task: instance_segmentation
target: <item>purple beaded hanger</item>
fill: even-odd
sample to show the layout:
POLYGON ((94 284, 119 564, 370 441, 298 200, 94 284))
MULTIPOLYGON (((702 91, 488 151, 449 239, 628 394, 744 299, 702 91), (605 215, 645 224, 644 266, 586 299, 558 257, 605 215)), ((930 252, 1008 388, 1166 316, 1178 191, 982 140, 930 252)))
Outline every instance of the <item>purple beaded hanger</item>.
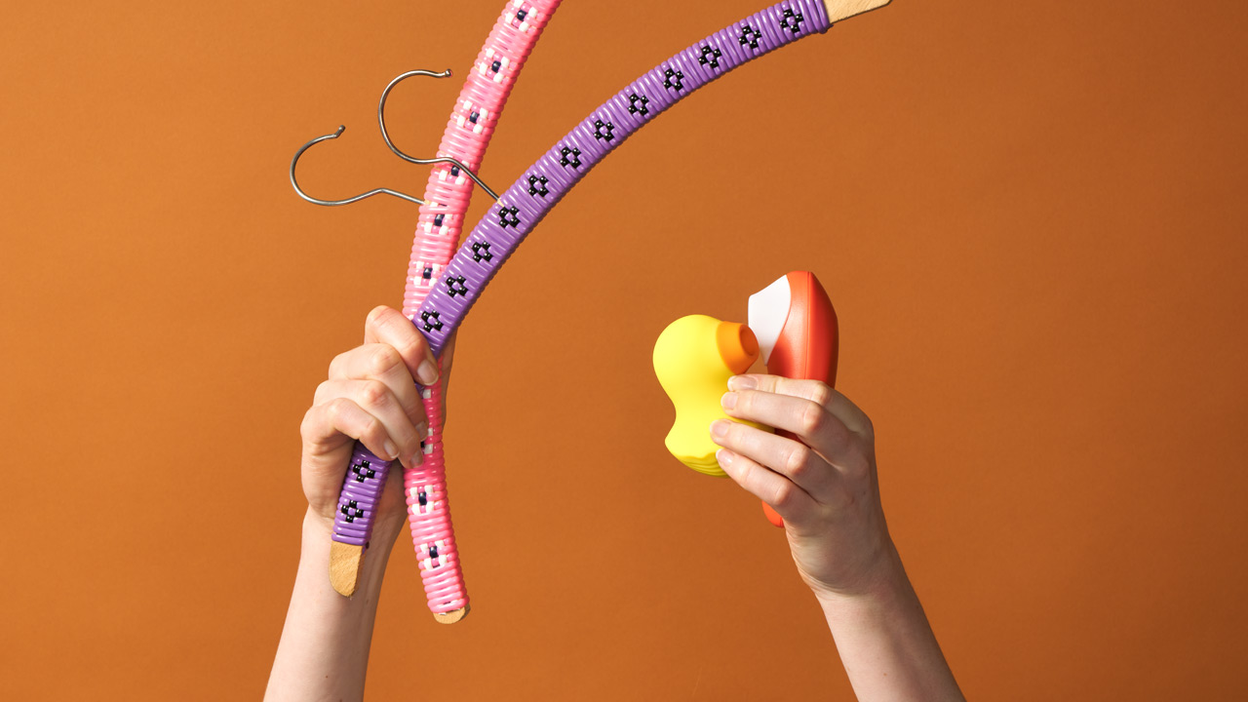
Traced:
POLYGON ((822 0, 788 0, 765 9, 714 34, 670 57, 599 107, 532 165, 499 199, 468 236, 420 308, 416 324, 426 335, 435 355, 440 355, 448 338, 456 330, 485 287, 526 236, 575 185, 610 152, 652 119, 697 89, 749 61, 806 36, 825 33, 831 26, 822 0))

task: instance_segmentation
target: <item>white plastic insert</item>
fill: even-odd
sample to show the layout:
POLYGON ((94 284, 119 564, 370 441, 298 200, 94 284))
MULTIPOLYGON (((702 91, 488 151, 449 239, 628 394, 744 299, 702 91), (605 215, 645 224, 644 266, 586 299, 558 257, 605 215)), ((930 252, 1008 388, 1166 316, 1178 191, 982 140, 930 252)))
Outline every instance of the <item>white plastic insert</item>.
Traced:
POLYGON ((791 289, 786 275, 780 278, 748 299, 748 325, 757 338, 764 364, 768 363, 770 355, 776 344, 787 319, 791 303, 791 289))

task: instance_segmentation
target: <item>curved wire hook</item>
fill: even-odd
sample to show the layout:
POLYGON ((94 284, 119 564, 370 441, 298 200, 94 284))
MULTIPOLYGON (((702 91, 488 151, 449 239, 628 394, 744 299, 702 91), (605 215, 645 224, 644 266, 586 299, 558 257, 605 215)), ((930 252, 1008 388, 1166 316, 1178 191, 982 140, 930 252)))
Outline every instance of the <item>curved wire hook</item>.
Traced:
POLYGON ((324 200, 313 197, 304 192, 297 182, 295 171, 297 163, 302 154, 312 146, 322 141, 338 138, 345 130, 345 125, 341 125, 333 134, 323 135, 308 142, 299 149, 293 157, 290 165, 289 176, 292 185, 299 196, 312 203, 325 206, 337 206, 349 204, 379 194, 386 194, 420 205, 426 204, 424 200, 385 188, 378 188, 350 198, 339 200, 324 200))
POLYGON ((389 94, 398 83, 412 76, 428 76, 438 78, 451 77, 451 69, 442 72, 437 73, 426 70, 414 70, 403 73, 392 80, 383 91, 378 106, 378 122, 383 139, 392 152, 406 161, 417 164, 426 164, 449 163, 459 168, 496 201, 500 200, 499 196, 480 179, 472 170, 456 159, 449 157, 438 157, 431 159, 420 159, 407 155, 395 146, 389 136, 385 121, 385 107, 389 94))

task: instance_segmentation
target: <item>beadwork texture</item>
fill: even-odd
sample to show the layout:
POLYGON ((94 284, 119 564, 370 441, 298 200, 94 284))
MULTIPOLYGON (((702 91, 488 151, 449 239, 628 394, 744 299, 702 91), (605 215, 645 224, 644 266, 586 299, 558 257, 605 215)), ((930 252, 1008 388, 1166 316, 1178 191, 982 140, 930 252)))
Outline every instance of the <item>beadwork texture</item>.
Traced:
POLYGON ((811 34, 826 32, 830 26, 823 3, 818 0, 786 0, 721 30, 665 60, 595 110, 530 167, 507 191, 471 232, 460 251, 447 264, 418 310, 418 317, 436 316, 438 324, 422 326, 436 355, 440 354, 447 341, 490 281, 522 241, 561 198, 613 149, 658 115, 694 91, 744 63, 811 34))
MULTIPOLYGON (((477 58, 449 120, 437 156, 454 158, 476 172, 509 94, 527 58, 550 17, 563 0, 509 0, 477 58)), ((442 439, 442 388, 440 383, 420 390, 429 421, 429 434, 422 443, 423 465, 404 471, 404 488, 412 537, 430 610, 439 614, 465 608, 468 603, 447 497, 442 439)), ((442 312, 419 309, 428 294, 443 276, 456 247, 475 184, 453 164, 437 164, 430 173, 414 239, 405 289, 403 312, 425 334, 443 330, 442 312)), ((390 465, 357 443, 351 468, 345 477, 335 521, 334 541, 367 546, 373 523, 373 511, 382 492, 390 465), (358 466, 370 474, 361 483, 358 466)), ((451 276, 444 282, 451 297, 467 294, 467 278, 451 276)), ((470 252, 481 261, 491 261, 494 255, 488 244, 470 252)))

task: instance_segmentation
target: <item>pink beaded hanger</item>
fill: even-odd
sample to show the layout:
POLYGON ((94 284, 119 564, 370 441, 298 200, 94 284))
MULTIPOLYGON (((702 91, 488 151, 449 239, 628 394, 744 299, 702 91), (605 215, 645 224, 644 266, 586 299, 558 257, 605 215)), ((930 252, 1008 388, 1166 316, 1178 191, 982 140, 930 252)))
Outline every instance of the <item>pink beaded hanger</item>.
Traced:
MULTIPOLYGON (((387 86, 379 103, 378 117, 384 140, 394 153, 413 163, 436 163, 430 174, 423 200, 382 187, 343 201, 318 200, 301 191, 295 178, 295 165, 300 155, 314 143, 337 137, 342 131, 311 141, 296 153, 290 168, 291 183, 303 198, 320 205, 346 204, 378 194, 392 195, 421 205, 406 284, 403 313, 415 322, 418 309, 455 252, 475 180, 496 200, 497 196, 475 175, 513 85, 550 17, 563 0, 508 0, 475 62, 452 113, 435 159, 415 159, 393 145, 385 126, 384 109, 386 99, 396 83, 412 75, 447 76, 426 71, 412 71, 399 76, 387 86)), ((418 556, 429 608, 439 622, 454 623, 470 611, 447 501, 442 440, 442 390, 440 382, 420 390, 429 420, 429 434, 422 443, 424 463, 404 471, 404 489, 414 547, 418 556)), ((376 456, 357 442, 340 496, 331 551, 330 578, 336 590, 345 595, 352 595, 371 534, 375 509, 380 499, 392 462, 376 456)))

